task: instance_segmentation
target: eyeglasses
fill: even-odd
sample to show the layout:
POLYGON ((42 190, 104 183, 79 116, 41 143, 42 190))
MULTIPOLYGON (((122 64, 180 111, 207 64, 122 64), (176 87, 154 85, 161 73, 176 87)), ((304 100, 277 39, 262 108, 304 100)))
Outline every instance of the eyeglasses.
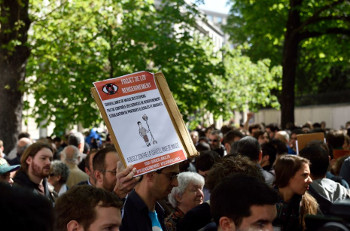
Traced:
POLYGON ((53 173, 49 174, 50 177, 55 176, 55 175, 56 174, 53 173))
POLYGON ((116 169, 112 170, 103 170, 103 172, 109 172, 114 175, 116 175, 117 171, 116 169))
POLYGON ((156 171, 156 173, 165 175, 170 181, 172 181, 176 179, 177 179, 177 177, 179 173, 175 172, 171 172, 165 173, 160 171, 156 171))
POLYGON ((208 139, 210 143, 211 142, 218 142, 220 140, 216 139, 211 140, 213 139, 208 139))

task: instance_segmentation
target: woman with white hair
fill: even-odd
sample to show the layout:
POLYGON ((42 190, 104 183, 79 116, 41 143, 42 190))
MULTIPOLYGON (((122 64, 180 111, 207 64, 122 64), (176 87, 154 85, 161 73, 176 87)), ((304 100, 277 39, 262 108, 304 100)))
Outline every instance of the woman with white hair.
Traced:
POLYGON ((168 231, 176 231, 176 226, 179 220, 184 217, 187 212, 196 206, 203 203, 204 193, 203 195, 204 178, 200 174, 192 172, 181 172, 177 178, 178 182, 178 186, 173 188, 171 192, 168 196, 169 203, 175 208, 175 211, 168 216, 165 220, 165 224, 168 231))

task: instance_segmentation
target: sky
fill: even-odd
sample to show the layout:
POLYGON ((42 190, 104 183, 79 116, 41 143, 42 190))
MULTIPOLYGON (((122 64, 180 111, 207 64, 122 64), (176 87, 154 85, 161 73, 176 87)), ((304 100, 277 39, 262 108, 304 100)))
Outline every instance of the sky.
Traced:
MULTIPOLYGON (((216 11, 222 13, 228 13, 230 8, 231 7, 227 6, 226 5, 227 0, 204 0, 204 5, 202 5, 198 6, 202 9, 210 10, 212 11, 216 11)), ((192 0, 193 2, 195 1, 193 0, 192 0)))

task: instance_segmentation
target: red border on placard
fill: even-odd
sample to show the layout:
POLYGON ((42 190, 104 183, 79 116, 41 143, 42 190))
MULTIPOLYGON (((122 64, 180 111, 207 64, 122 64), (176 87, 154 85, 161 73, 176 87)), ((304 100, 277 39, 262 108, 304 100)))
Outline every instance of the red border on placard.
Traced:
POLYGON ((172 153, 167 154, 157 157, 153 158, 149 160, 138 163, 134 165, 132 165, 136 168, 136 172, 135 176, 141 175, 155 170, 164 167, 172 165, 176 163, 178 163, 184 160, 186 160, 186 157, 183 151, 184 150, 179 150, 172 153), (163 157, 168 157, 166 158, 163 157))
POLYGON ((138 72, 133 74, 127 75, 124 76, 97 82, 94 83, 95 87, 97 90, 102 101, 116 98, 120 97, 134 94, 151 90, 157 89, 157 87, 155 83, 154 76, 153 74, 149 72, 144 71, 142 72, 138 72), (105 85, 110 83, 115 85, 119 88, 118 89, 116 93, 111 95, 107 94, 102 90, 105 85), (146 89, 143 89, 132 91, 125 93, 122 90, 122 88, 125 88, 139 85, 142 84, 149 84, 150 87, 146 89), (129 78, 135 80, 134 78, 137 77, 142 77, 140 76, 144 76, 147 77, 143 80, 141 81, 135 81, 131 83, 127 83, 123 84, 122 81, 129 78))

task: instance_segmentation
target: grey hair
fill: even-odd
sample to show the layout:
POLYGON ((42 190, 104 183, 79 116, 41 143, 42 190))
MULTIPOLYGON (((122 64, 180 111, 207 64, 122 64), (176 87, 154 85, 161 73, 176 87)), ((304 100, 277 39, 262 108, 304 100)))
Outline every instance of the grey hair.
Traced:
POLYGON ((67 180, 69 175, 69 169, 67 165, 61 161, 57 160, 53 160, 55 161, 51 162, 51 173, 52 173, 57 176, 61 176, 59 183, 63 184, 66 183, 67 180))
POLYGON ((84 144, 84 137, 82 133, 80 132, 73 132, 75 133, 71 133, 68 138, 68 143, 69 145, 73 145, 77 147, 80 145, 78 144, 84 144))
POLYGON ((75 164, 79 164, 78 163, 80 155, 80 151, 79 150, 76 146, 73 145, 69 145, 65 147, 61 152, 61 156, 63 156, 63 160, 67 163, 75 164), (73 150, 73 155, 69 155, 69 157, 67 157, 67 155, 66 151, 68 148, 72 148, 73 150))
POLYGON ((178 206, 178 202, 176 199, 176 197, 177 195, 182 196, 189 184, 191 183, 202 186, 203 187, 205 182, 204 178, 199 174, 194 172, 183 172, 179 174, 177 178, 178 182, 178 186, 173 188, 171 192, 168 196, 169 203, 175 208, 178 206))

